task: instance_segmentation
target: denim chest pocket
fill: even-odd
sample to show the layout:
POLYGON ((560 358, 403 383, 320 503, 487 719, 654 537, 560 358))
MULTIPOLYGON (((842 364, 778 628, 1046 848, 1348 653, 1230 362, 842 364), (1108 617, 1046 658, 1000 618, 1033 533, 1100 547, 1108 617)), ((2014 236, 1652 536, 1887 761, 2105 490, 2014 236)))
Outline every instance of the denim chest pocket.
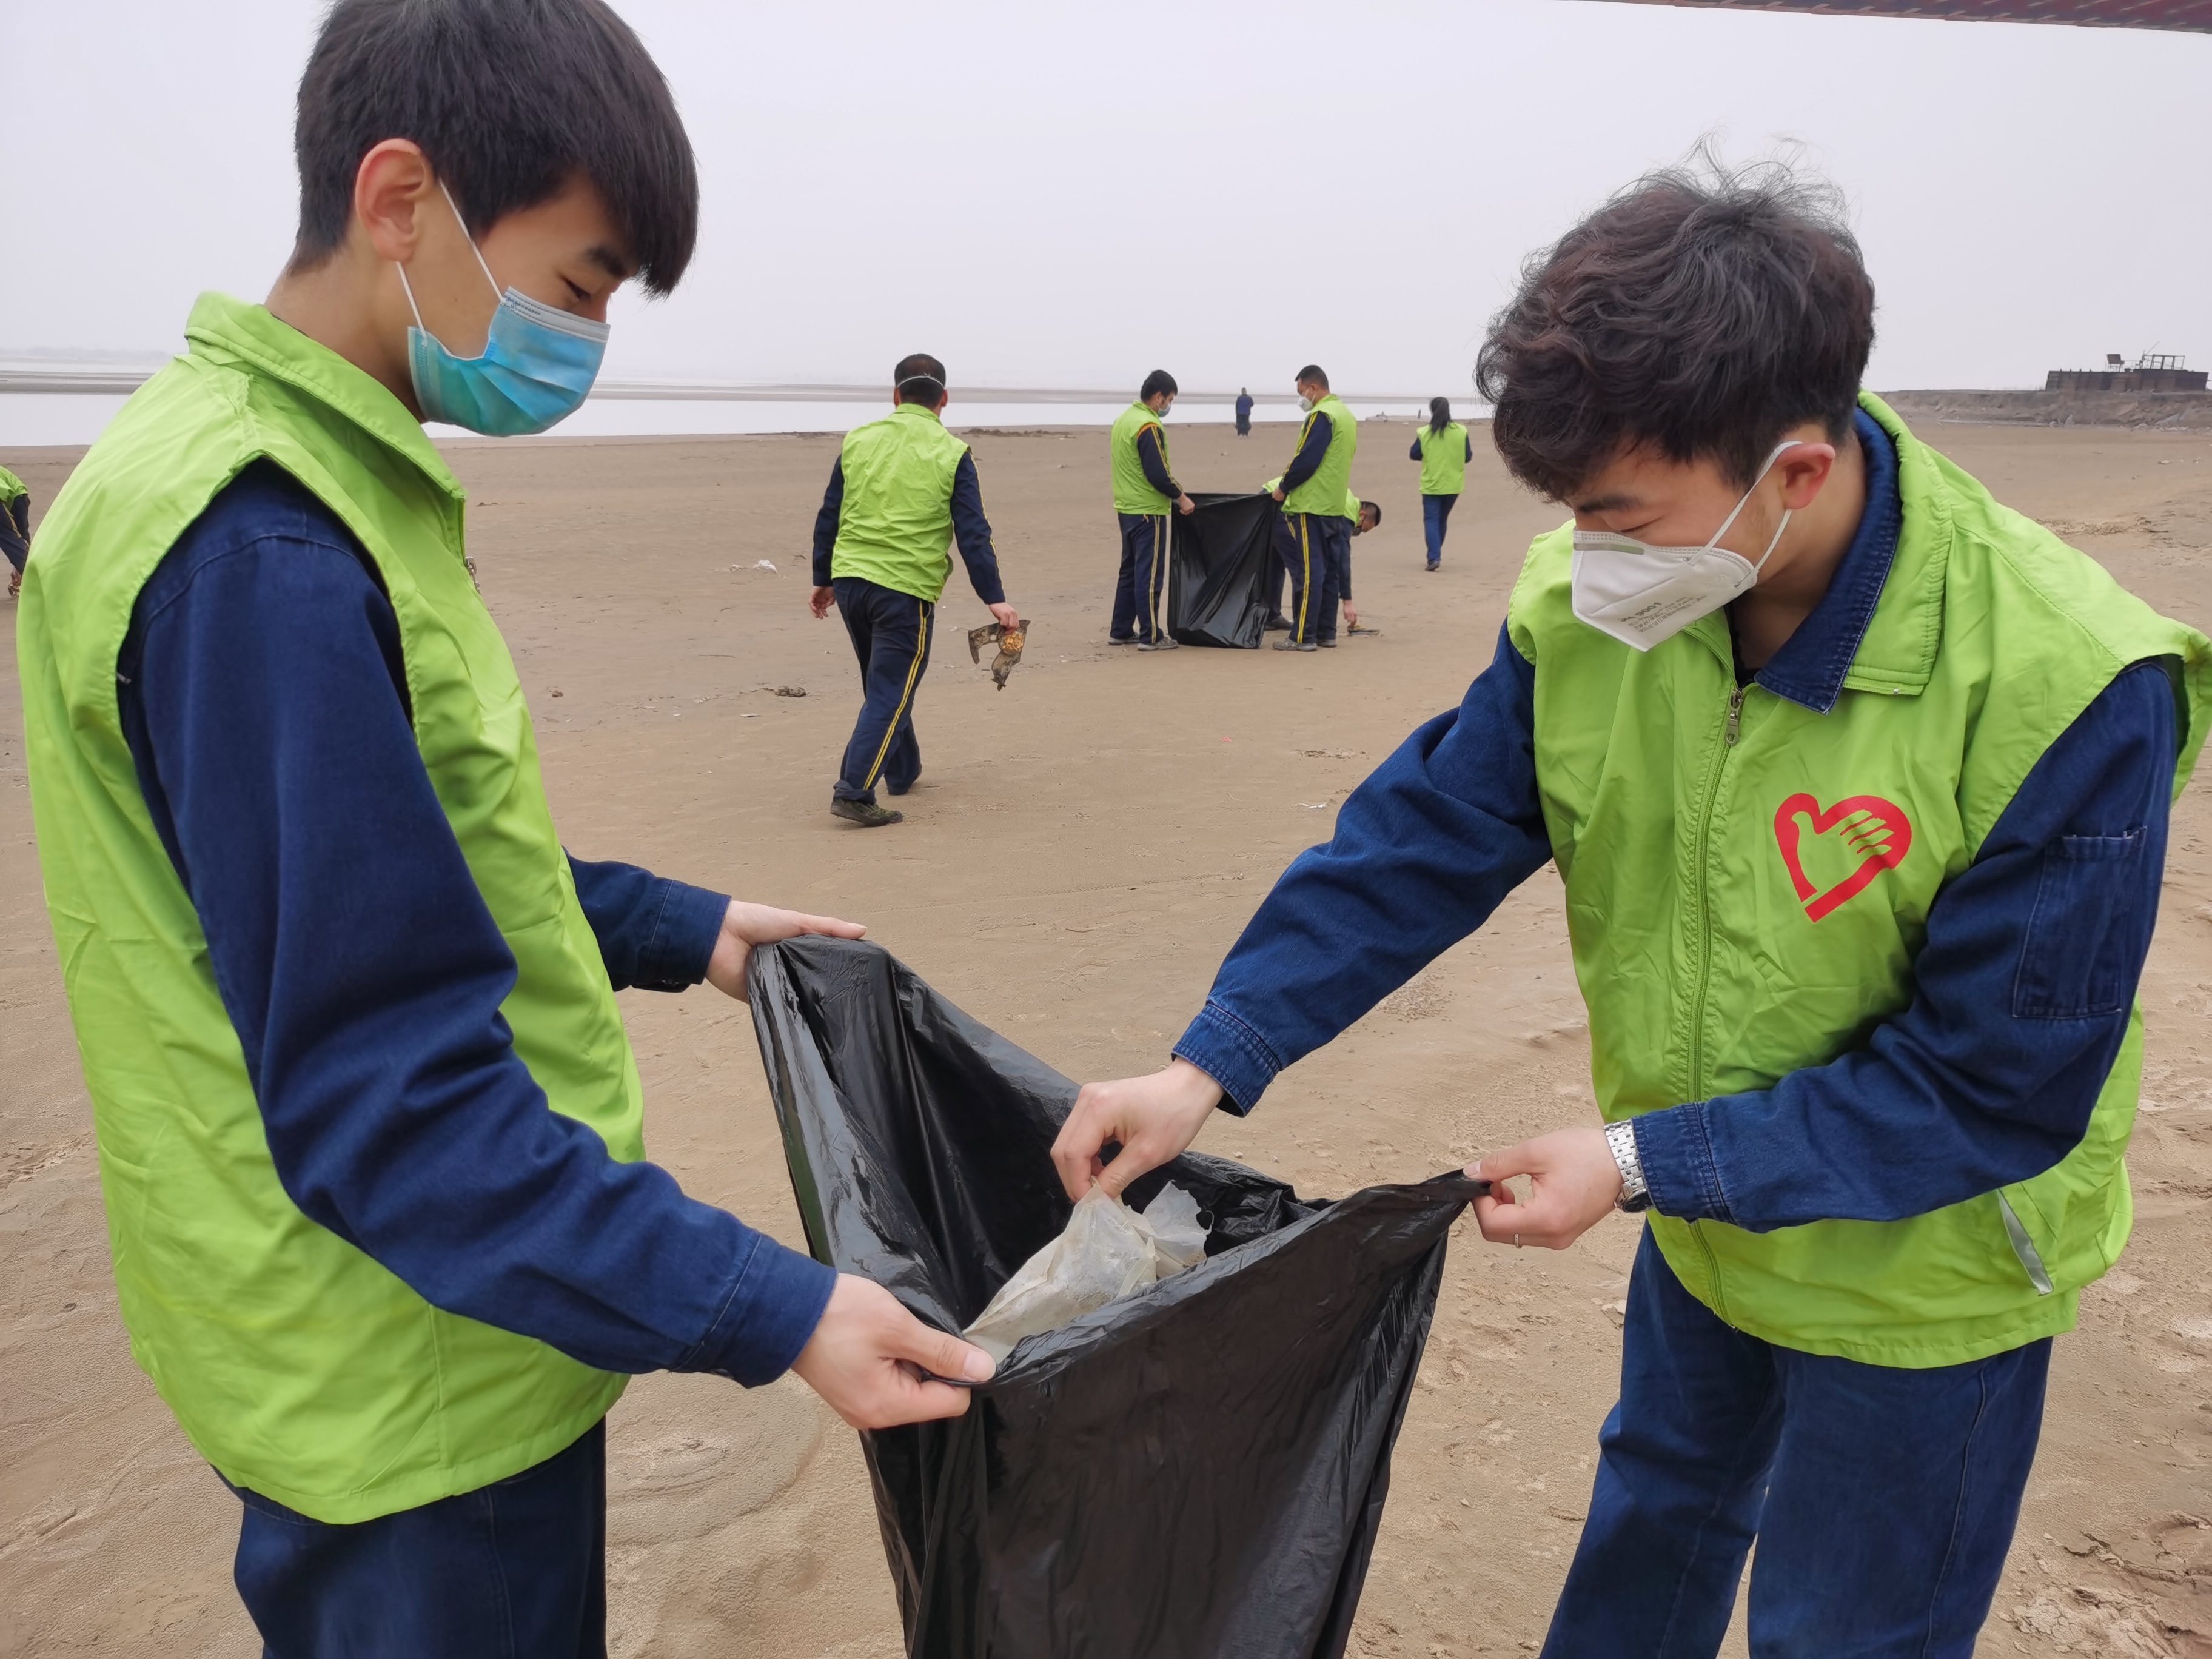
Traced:
POLYGON ((2150 841, 2147 829, 2139 826, 2118 836, 2063 836, 2045 848, 2034 902, 2014 981, 2011 1012, 2018 1018, 2061 1019, 2108 1016, 2124 1010, 2146 927, 2133 900, 2150 841))

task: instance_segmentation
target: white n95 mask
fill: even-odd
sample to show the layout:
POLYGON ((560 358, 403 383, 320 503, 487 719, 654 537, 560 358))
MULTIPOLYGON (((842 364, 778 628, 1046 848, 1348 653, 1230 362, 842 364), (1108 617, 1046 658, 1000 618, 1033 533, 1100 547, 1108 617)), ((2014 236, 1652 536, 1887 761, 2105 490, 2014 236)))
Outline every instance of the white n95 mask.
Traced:
POLYGON ((1787 441, 1772 451, 1750 487, 1706 544, 1663 547, 1608 531, 1576 531, 1572 536, 1571 608, 1577 618, 1639 651, 1646 651, 1752 588, 1792 516, 1787 509, 1757 563, 1718 544, 1780 455, 1804 441, 1787 441))

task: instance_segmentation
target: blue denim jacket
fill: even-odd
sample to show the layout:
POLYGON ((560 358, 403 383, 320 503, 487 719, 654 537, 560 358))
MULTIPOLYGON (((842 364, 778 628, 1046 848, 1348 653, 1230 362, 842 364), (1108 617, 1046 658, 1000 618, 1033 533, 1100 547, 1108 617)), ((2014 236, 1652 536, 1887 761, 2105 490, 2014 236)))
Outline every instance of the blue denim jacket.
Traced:
MULTIPOLYGON (((1911 1004, 1856 1049, 1759 1091, 1685 1103, 1635 1119, 1637 1143, 1656 1209, 1683 1218, 1718 1218, 1756 1231, 1826 1218, 1891 1220, 1921 1213, 2040 1174, 2077 1145, 2119 1048, 2156 917, 2179 736, 2172 690, 2161 665, 2149 662, 2122 672, 2040 758, 1968 866, 1942 891, 1931 911, 1911 1004), (2090 936, 2106 939, 2126 972, 2109 1011, 2057 1019, 2015 1001, 2014 985, 2051 977, 2031 955, 2090 936), (2045 866, 2073 838, 2139 831, 2151 838, 2144 860, 2069 864, 2074 880, 2046 884, 2045 866)), ((1534 671, 1501 629, 1494 663, 1473 683, 1461 708, 1423 725, 1342 805, 1334 840, 1300 855, 1263 902, 1220 969, 1206 1004, 1174 1050, 1215 1078, 1233 1110, 1249 1112, 1278 1071, 1332 1039, 1443 951, 1478 928, 1508 893, 1549 860, 1533 741, 1534 671)), ((1893 444, 1863 413, 1856 423, 1869 463, 1869 507, 1825 598, 1755 679, 1762 687, 1821 714, 1832 709, 1893 560, 1902 514, 1893 444)))
MULTIPOLYGON (((433 792, 410 727, 398 621, 357 543, 328 508, 273 464, 259 463, 230 483, 179 539, 142 590, 118 667, 122 721, 155 823, 200 916, 219 990, 240 1040, 279 1180, 304 1213, 372 1256, 437 1307, 538 1339, 603 1370, 702 1370, 759 1384, 785 1371, 814 1330, 835 1279, 831 1271, 684 1194, 658 1165, 616 1162, 593 1130, 550 1109, 499 1012, 517 970, 433 792)), ((632 866, 571 860, 578 891, 615 987, 678 990, 703 978, 727 901, 632 866)))

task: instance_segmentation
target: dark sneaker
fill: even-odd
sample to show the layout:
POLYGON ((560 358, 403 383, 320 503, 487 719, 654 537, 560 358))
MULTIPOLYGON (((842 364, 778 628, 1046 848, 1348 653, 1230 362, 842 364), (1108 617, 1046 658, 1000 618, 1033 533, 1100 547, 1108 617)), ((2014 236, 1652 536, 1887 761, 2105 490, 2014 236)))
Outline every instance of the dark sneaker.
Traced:
POLYGON ((1291 620, 1280 613, 1270 614, 1265 623, 1265 631, 1290 631, 1292 626, 1291 620))
POLYGON ((833 816, 869 828, 891 825, 903 822, 903 813, 872 803, 833 797, 831 810, 833 816))
POLYGON ((1179 648, 1179 642, 1170 636, 1164 636, 1155 641, 1140 641, 1136 648, 1141 652, 1164 651, 1179 648))
POLYGON ((1438 571, 1441 568, 1440 561, 1431 561, 1426 563, 1425 568, 1427 572, 1433 573, 1438 571))
POLYGON ((1294 639, 1285 639, 1275 643, 1273 648, 1278 651, 1298 651, 1310 652, 1316 649, 1317 646, 1313 641, 1300 641, 1294 639))
POLYGON ((1109 634, 1108 643, 1113 646, 1134 645, 1139 642, 1135 635, 1117 635, 1109 634))
POLYGON ((1334 638, 1321 639, 1316 642, 1321 648, 1336 648, 1338 642, 1334 638))

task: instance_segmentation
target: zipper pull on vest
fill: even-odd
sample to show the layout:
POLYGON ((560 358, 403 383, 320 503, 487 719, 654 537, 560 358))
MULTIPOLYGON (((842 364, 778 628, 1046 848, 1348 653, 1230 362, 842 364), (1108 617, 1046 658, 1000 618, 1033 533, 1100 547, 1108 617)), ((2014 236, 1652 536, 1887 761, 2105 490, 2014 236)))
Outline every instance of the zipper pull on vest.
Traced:
POLYGON ((1724 732, 1725 746, 1735 747, 1738 742, 1740 732, 1740 716, 1746 692, 1746 687, 1738 686, 1732 691, 1729 701, 1724 732))

